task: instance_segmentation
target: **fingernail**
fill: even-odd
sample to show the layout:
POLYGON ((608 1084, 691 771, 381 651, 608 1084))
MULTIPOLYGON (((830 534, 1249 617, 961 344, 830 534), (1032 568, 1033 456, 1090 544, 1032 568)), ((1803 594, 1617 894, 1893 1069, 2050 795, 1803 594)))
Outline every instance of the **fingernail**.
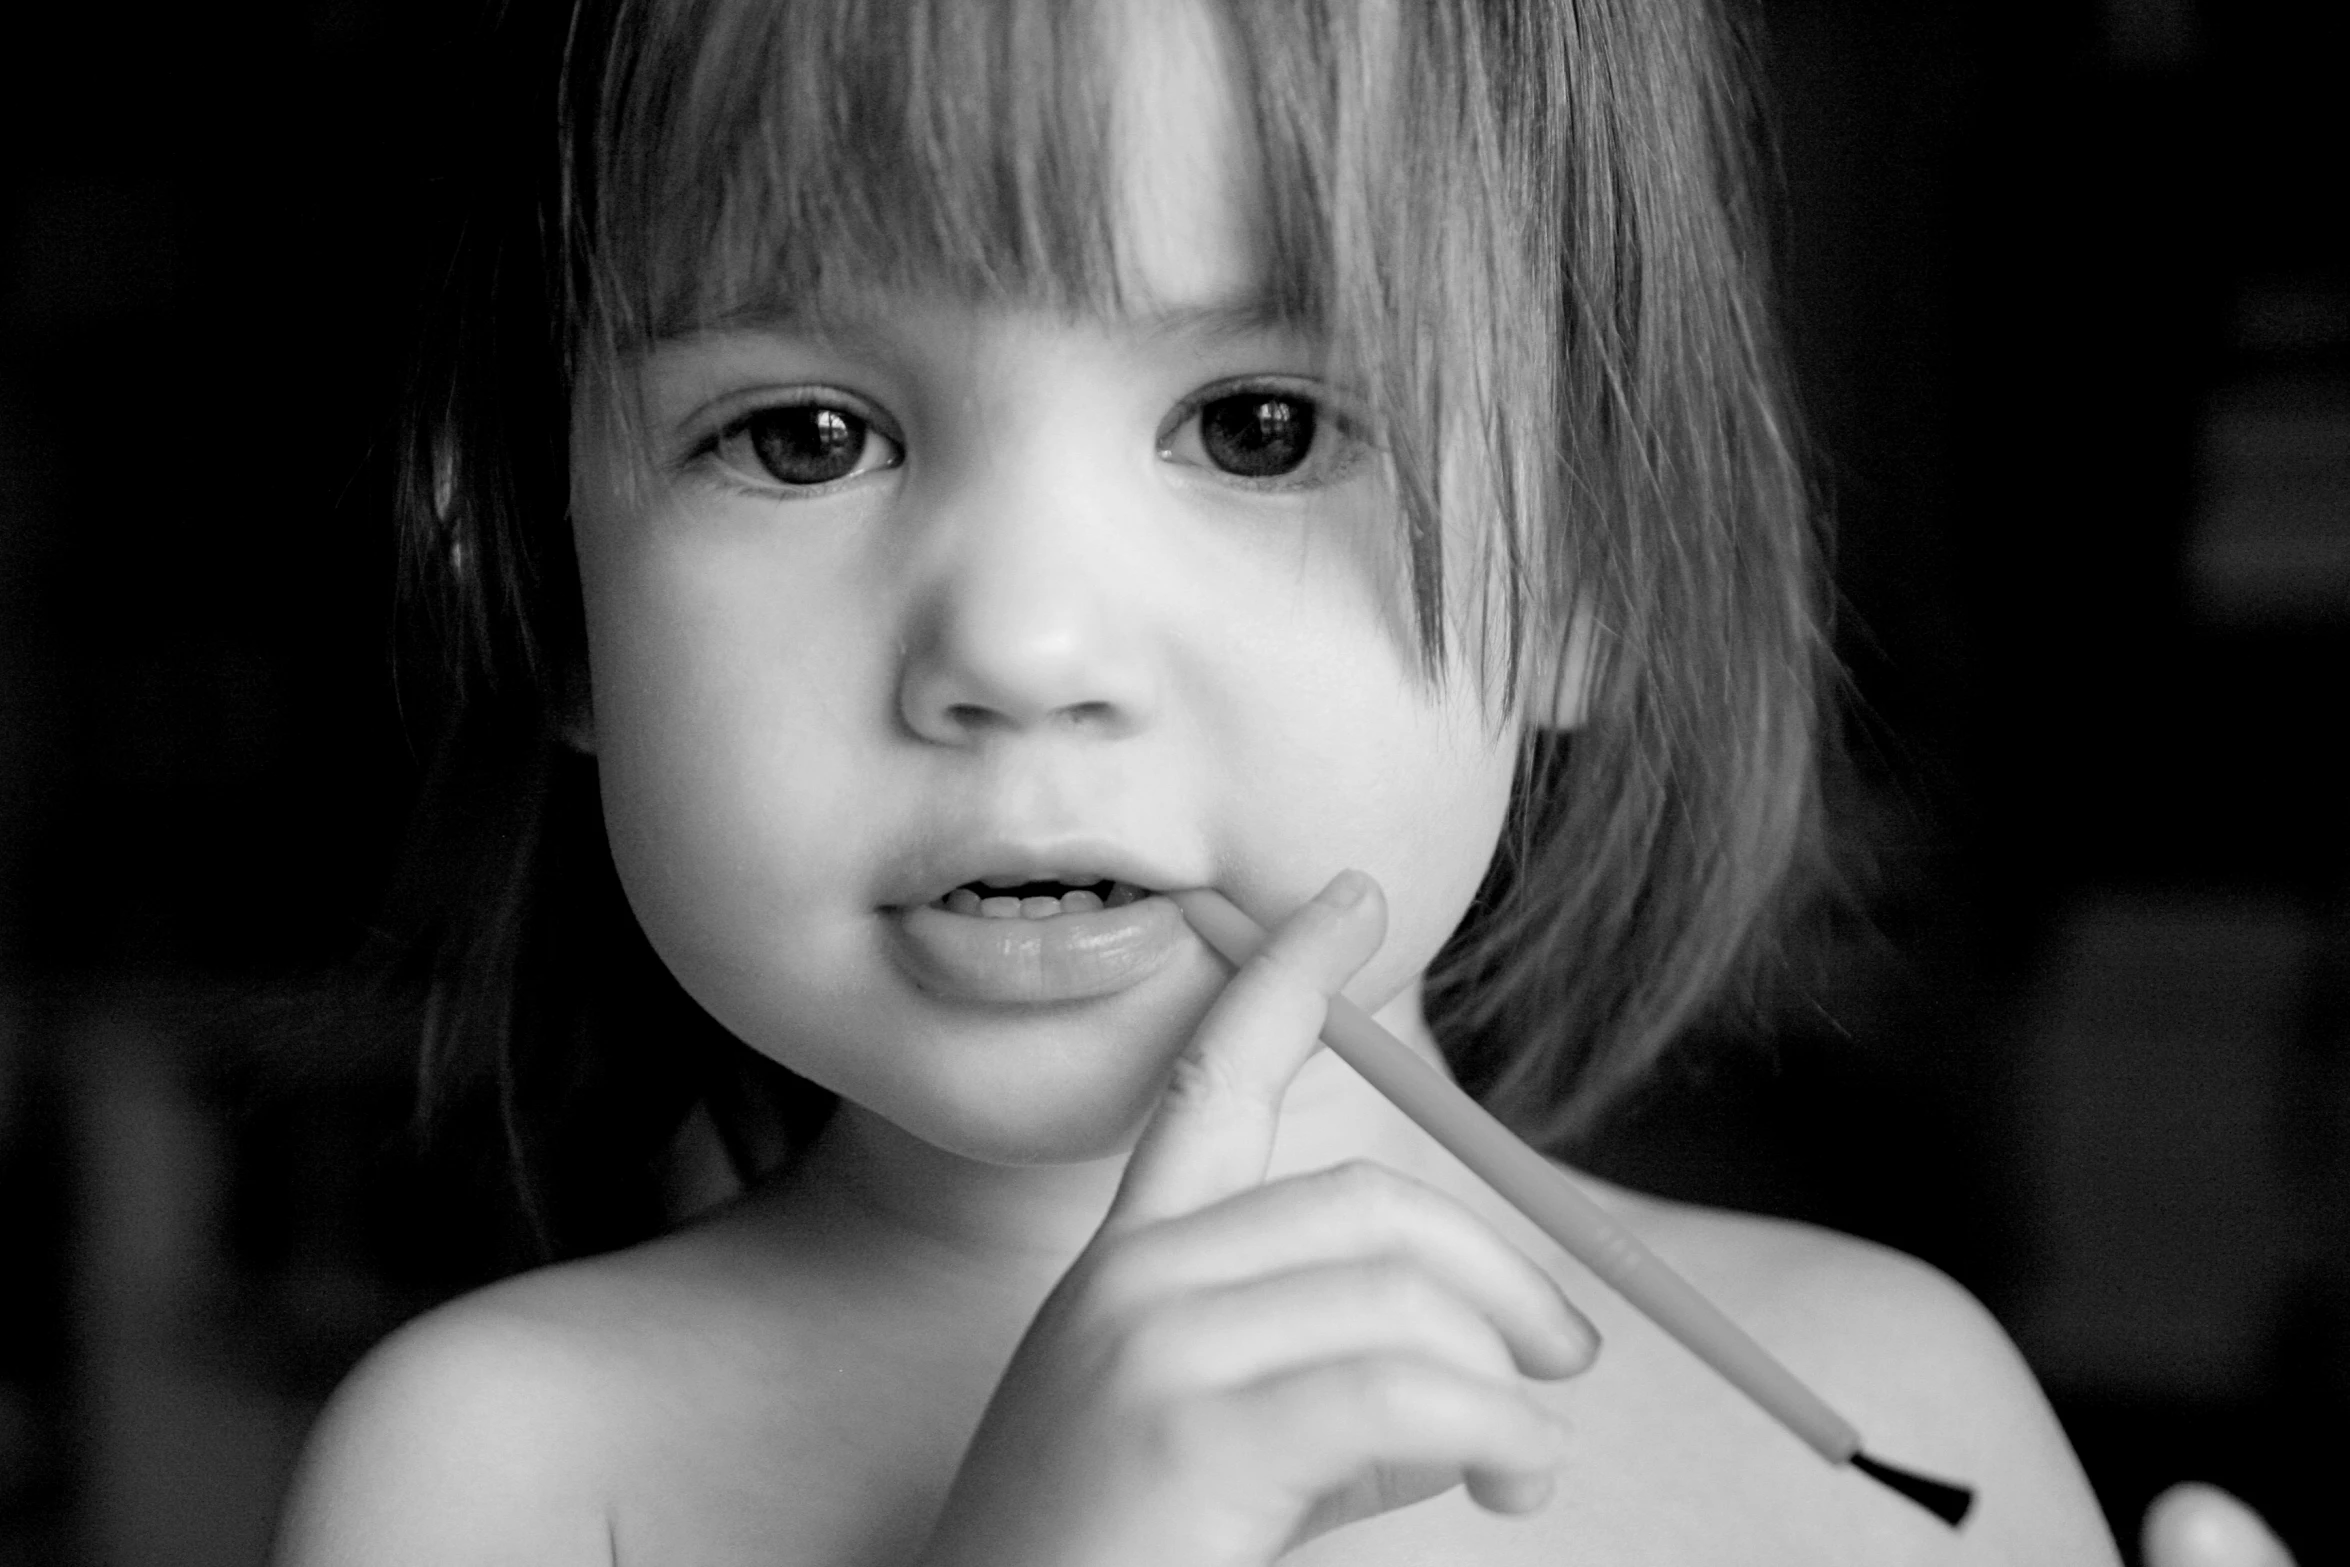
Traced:
POLYGON ((1531 1513, 1546 1507, 1555 1495, 1557 1483, 1556 1475, 1549 1471, 1538 1471, 1516 1479, 1512 1485, 1511 1510, 1519 1514, 1531 1513))
POLYGON ((1359 905, 1368 897, 1372 883, 1370 878, 1360 870, 1348 869, 1340 872, 1325 888, 1317 899, 1328 907, 1340 910, 1350 909, 1359 905))
POLYGON ((1586 1368, 1596 1360, 1604 1341, 1595 1324, 1582 1312, 1570 1304, 1567 1308, 1569 1320, 1565 1335, 1570 1354, 1578 1370, 1586 1368))

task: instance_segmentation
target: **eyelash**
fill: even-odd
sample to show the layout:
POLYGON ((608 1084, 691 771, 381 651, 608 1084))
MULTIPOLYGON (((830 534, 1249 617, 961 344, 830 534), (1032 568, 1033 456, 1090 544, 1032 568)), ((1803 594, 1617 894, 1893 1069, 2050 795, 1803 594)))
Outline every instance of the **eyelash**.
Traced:
MULTIPOLYGON (((1287 379, 1258 377, 1211 384, 1185 398, 1161 429, 1155 443, 1160 459, 1211 473, 1215 481, 1259 493, 1293 492, 1326 487, 1351 476, 1372 444, 1355 418, 1333 409, 1327 399, 1287 379), (1220 464, 1207 454, 1208 437, 1204 429, 1196 438, 1203 457, 1190 457, 1176 450, 1184 435, 1216 405, 1254 396, 1261 399, 1257 411, 1274 402, 1303 406, 1309 446, 1306 456, 1289 471, 1254 476, 1220 464)), ((860 398, 832 388, 812 386, 736 414, 689 448, 679 467, 715 466, 740 488, 799 500, 826 496, 875 473, 893 470, 905 462, 905 443, 890 424, 860 398), (804 483, 783 478, 755 450, 744 460, 730 459, 727 447, 755 437, 761 423, 796 413, 841 415, 861 431, 853 468, 837 477, 804 483), (876 440, 889 448, 883 461, 867 461, 876 440)))
POLYGON ((1158 435, 1157 450, 1161 459, 1207 470, 1219 481, 1264 494, 1325 488, 1350 476, 1372 444, 1357 419, 1332 407, 1330 401, 1310 388, 1282 378, 1251 377, 1213 384, 1187 397, 1158 435), (1305 405, 1311 424, 1309 453, 1296 470, 1282 474, 1254 477, 1180 455, 1175 449, 1180 436, 1214 404, 1251 396, 1305 405))
POLYGON ((803 499, 829 495, 872 474, 897 468, 904 462, 904 443, 891 424, 860 399, 832 388, 816 387, 801 390, 734 415, 688 450, 680 466, 690 468, 706 464, 722 469, 732 482, 753 492, 803 499), (727 447, 747 439, 755 441, 760 424, 796 413, 841 415, 861 430, 854 468, 838 477, 816 482, 797 482, 780 477, 755 451, 742 461, 729 458, 727 447), (875 441, 889 448, 885 461, 867 461, 875 441))

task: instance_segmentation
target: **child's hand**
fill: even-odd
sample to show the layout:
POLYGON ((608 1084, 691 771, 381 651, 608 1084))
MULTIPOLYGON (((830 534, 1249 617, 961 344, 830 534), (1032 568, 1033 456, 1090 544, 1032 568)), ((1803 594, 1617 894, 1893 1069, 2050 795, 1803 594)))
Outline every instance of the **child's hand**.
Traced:
POLYGON ((1205 1017, 1138 1146, 1103 1227, 1038 1313, 974 1436, 925 1559, 931 1567, 1260 1566, 1310 1533, 1428 1497, 1464 1480, 1477 1501, 1497 1511, 1530 1511, 1548 1498, 1563 1432, 1521 1378, 1569 1376, 1591 1363, 1596 1333, 1530 1261, 1451 1199, 1368 1163, 1262 1184, 1284 1089, 1314 1048, 1328 999, 1381 945, 1385 909, 1374 882, 1348 872, 1279 928, 1205 1017))

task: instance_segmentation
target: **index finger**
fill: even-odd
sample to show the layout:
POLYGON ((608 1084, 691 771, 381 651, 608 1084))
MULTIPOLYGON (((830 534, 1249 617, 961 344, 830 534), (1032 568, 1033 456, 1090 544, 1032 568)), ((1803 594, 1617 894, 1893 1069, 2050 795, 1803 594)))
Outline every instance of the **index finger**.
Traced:
POLYGON ((1385 933, 1384 897, 1370 876, 1349 869, 1283 922, 1226 986, 1178 1058, 1156 1111, 1136 1145, 1103 1230, 1131 1228, 1196 1210, 1262 1183, 1270 1156, 1282 1098, 1295 1073, 1318 1047, 1330 997, 1378 950, 1385 933))

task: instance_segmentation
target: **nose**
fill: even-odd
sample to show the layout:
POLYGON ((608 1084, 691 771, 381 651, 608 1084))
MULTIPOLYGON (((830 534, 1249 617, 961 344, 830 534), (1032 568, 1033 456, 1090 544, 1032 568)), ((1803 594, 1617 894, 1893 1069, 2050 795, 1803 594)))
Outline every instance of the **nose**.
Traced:
POLYGON ((902 720, 916 735, 938 744, 967 745, 1018 733, 1061 731, 1112 739, 1130 734, 1151 722, 1158 701, 1143 610, 1145 569, 1121 540, 1118 523, 1075 498, 1028 495, 968 508, 945 527, 916 597, 899 683, 902 720))

